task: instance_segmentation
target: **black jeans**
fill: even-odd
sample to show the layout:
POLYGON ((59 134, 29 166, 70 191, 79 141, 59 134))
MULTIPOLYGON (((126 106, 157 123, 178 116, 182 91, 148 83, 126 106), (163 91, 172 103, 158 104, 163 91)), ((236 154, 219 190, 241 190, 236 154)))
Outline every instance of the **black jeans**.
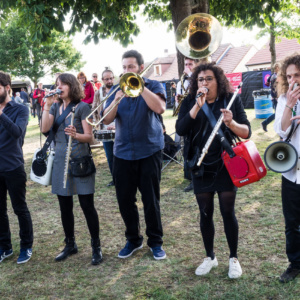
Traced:
MULTIPOLYGON (((79 201, 87 222, 91 237, 94 241, 99 239, 99 220, 97 212, 94 205, 94 194, 89 194, 87 195, 78 195, 79 201)), ((64 230, 66 238, 74 238, 74 225, 73 202, 73 196, 63 196, 57 195, 59 202, 61 213, 61 217, 64 230)))
POLYGON ((284 177, 282 177, 282 198, 283 212, 285 220, 286 249, 286 253, 291 264, 293 268, 297 268, 300 269, 300 185, 292 182, 288 180, 284 177))
POLYGON ((141 245, 143 241, 143 237, 140 233, 139 215, 136 203, 137 199, 136 198, 137 188, 141 192, 142 200, 144 207, 144 211, 146 227, 146 233, 148 237, 148 246, 151 247, 161 246, 163 243, 162 239, 163 233, 161 221, 160 206, 160 182, 161 176, 162 154, 160 150, 152 155, 143 159, 131 161, 121 159, 114 156, 113 167, 113 175, 120 212, 126 227, 125 235, 128 241, 137 246, 141 245))
POLYGON ((7 190, 9 193, 14 212, 18 217, 19 224, 20 247, 23 248, 32 248, 33 240, 33 232, 31 216, 27 206, 25 195, 26 193, 26 174, 24 170, 24 166, 23 165, 12 171, 6 172, 0 172, 0 248, 4 250, 12 249, 11 238, 11 234, 10 230, 8 217, 7 212, 7 190))

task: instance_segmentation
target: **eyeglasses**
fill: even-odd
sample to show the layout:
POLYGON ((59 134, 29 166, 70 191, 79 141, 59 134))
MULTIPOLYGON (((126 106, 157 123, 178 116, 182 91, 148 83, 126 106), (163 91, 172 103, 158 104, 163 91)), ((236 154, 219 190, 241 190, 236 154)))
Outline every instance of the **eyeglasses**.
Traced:
POLYGON ((112 77, 110 78, 103 78, 104 81, 107 81, 115 79, 112 77))
POLYGON ((198 80, 200 83, 203 83, 204 79, 206 82, 210 82, 216 77, 210 76, 204 78, 203 77, 199 77, 198 80))
POLYGON ((94 78, 95 78, 99 77, 96 75, 91 76, 94 78))
POLYGON ((81 80, 82 79, 86 80, 85 79, 85 77, 81 77, 77 78, 81 80))

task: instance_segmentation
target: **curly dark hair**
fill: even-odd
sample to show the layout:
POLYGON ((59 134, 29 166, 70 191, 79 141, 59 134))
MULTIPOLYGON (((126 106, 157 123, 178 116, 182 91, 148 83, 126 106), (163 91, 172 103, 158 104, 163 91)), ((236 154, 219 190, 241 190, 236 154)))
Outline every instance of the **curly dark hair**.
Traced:
POLYGON ((300 72, 300 55, 299 53, 295 53, 290 56, 286 57, 283 61, 281 65, 281 68, 279 73, 278 90, 278 95, 285 94, 286 94, 287 90, 288 90, 289 86, 287 79, 286 71, 289 66, 291 65, 295 65, 300 72))
MULTIPOLYGON (((73 103, 78 104, 85 96, 85 95, 80 82, 78 80, 74 75, 67 73, 63 73, 58 76, 57 80, 59 80, 63 83, 68 85, 70 90, 69 91, 69 97, 73 103)), ((63 101, 59 98, 60 101, 62 102, 63 101)))
POLYGON ((203 63, 197 66, 193 71, 190 82, 190 88, 189 93, 193 96, 191 97, 195 97, 198 89, 198 77, 199 73, 203 71, 210 70, 213 72, 217 82, 217 93, 218 97, 222 98, 228 96, 232 90, 231 84, 225 75, 223 69, 217 66, 215 62, 210 62, 212 63, 203 63))

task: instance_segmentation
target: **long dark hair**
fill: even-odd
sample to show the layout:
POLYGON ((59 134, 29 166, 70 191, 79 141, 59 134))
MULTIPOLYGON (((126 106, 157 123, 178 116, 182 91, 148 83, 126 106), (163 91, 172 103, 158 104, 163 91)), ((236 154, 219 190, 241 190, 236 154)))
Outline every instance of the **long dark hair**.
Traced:
MULTIPOLYGON (((58 76, 57 80, 59 80, 63 83, 68 85, 69 87, 69 97, 72 103, 78 104, 85 96, 84 92, 80 83, 77 78, 73 75, 68 73, 63 73, 58 76)), ((61 102, 63 101, 59 98, 61 102)))
POLYGON ((286 72, 287 68, 291 65, 295 65, 300 72, 300 54, 298 53, 294 53, 293 55, 286 57, 282 63, 281 68, 279 73, 278 90, 278 95, 285 94, 286 94, 287 90, 288 90, 289 86, 287 79, 286 72))
POLYGON ((198 89, 198 77, 199 73, 203 71, 210 70, 213 72, 217 82, 217 96, 221 98, 226 97, 232 92, 232 88, 229 81, 228 80, 224 73, 223 69, 217 66, 215 62, 210 62, 212 63, 203 63, 199 65, 195 68, 191 77, 189 94, 190 93, 192 97, 195 97, 198 89))

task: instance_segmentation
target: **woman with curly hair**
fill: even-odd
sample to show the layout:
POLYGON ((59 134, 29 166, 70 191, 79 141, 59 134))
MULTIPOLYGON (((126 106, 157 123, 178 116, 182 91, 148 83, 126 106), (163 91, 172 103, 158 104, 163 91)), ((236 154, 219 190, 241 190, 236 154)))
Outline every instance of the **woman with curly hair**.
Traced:
POLYGON ((88 81, 86 76, 84 72, 79 72, 77 76, 77 78, 81 84, 84 91, 84 95, 85 95, 82 99, 82 101, 86 103, 91 105, 93 103, 94 95, 94 89, 93 84, 89 81, 88 81))
MULTIPOLYGON (((290 139, 290 144, 294 146, 298 153, 298 158, 300 155, 300 129, 296 123, 299 124, 300 114, 300 54, 296 53, 285 58, 280 69, 279 84, 279 97, 276 111, 274 129, 284 141, 290 139), (295 125, 291 122, 296 120, 295 125)), ((290 281, 300 274, 300 203, 299 199, 300 191, 300 157, 296 165, 290 170, 282 174, 282 204, 285 223, 286 247, 286 253, 290 264, 280 277, 280 282, 285 283, 290 281)))
MULTIPOLYGON (((238 96, 230 110, 225 109, 232 96, 230 84, 221 68, 214 63, 201 64, 195 68, 190 81, 190 94, 185 98, 180 110, 178 119, 176 123, 176 131, 180 136, 184 136, 188 143, 188 147, 185 149, 188 161, 197 163, 197 159, 192 158, 198 158, 213 129, 210 125, 208 120, 202 109, 205 101, 217 121, 222 113, 223 115, 223 122, 221 128, 226 135, 228 132, 233 136, 237 136, 243 138, 249 138, 251 134, 250 124, 247 118, 241 101, 238 96)), ((237 188, 234 185, 221 158, 223 148, 219 138, 215 137, 203 161, 200 169, 190 165, 193 170, 192 175, 194 190, 200 211, 200 227, 206 252, 206 257, 203 262, 196 270, 196 275, 204 275, 209 273, 212 268, 217 266, 218 262, 214 252, 214 236, 215 232, 213 220, 214 202, 214 194, 218 193, 220 208, 223 219, 225 232, 230 251, 229 260, 229 271, 228 276, 231 278, 237 278, 241 276, 242 270, 237 258, 238 236, 238 223, 235 214, 234 208, 237 188)))
POLYGON ((78 252, 77 246, 75 242, 74 227, 73 202, 73 195, 78 195, 80 205, 85 216, 91 237, 92 251, 92 265, 99 264, 102 260, 99 235, 99 221, 97 212, 94 205, 95 179, 95 173, 87 176, 77 177, 73 176, 69 167, 66 189, 63 185, 65 160, 68 143, 68 136, 72 136, 72 142, 71 159, 76 159, 90 155, 89 143, 92 139, 92 126, 86 122, 86 117, 90 114, 91 110, 87 104, 81 101, 84 94, 79 82, 73 74, 62 73, 57 79, 57 88, 61 90, 59 97, 57 95, 47 98, 42 117, 42 125, 41 129, 43 133, 48 132, 55 122, 66 109, 71 102, 75 105, 75 112, 73 125, 71 125, 71 113, 69 113, 57 130, 55 137, 55 156, 53 164, 52 181, 52 193, 57 195, 60 207, 62 223, 65 235, 65 240, 66 246, 62 251, 54 260, 59 261, 66 259, 69 256, 78 252), (60 100, 54 104, 55 99, 60 100))

